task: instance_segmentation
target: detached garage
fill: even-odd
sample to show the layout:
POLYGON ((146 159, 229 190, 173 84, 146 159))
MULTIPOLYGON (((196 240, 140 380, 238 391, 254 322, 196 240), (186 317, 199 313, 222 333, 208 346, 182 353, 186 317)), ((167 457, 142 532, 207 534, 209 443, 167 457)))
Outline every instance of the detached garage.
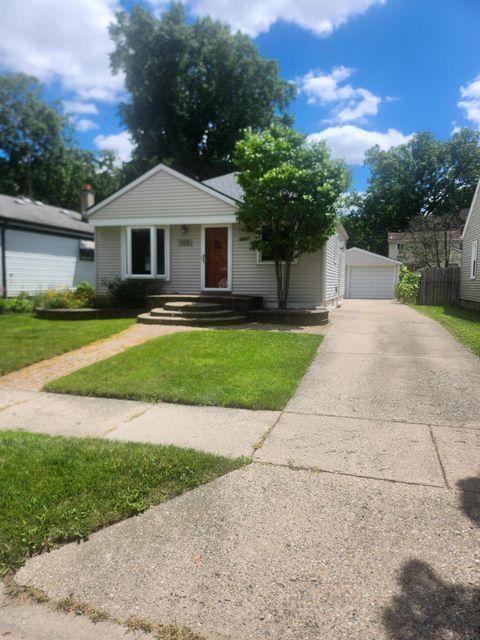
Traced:
POLYGON ((389 299, 394 298, 394 292, 400 268, 401 262, 361 249, 354 247, 347 250, 345 255, 346 271, 346 298, 389 299))

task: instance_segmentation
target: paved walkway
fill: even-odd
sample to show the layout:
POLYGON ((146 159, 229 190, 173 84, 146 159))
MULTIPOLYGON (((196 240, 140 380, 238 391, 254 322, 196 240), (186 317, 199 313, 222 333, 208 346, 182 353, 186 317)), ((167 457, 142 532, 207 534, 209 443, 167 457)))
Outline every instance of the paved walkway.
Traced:
MULTIPOLYGON (((256 440, 254 463, 126 521, 93 534, 87 543, 70 545, 31 559, 17 575, 18 582, 43 589, 54 599, 74 594, 78 599, 122 619, 134 614, 159 622, 186 624, 209 639, 358 640, 473 640, 480 635, 480 360, 463 349, 439 325, 406 307, 384 301, 349 301, 333 315, 333 323, 318 355, 298 391, 281 415, 266 413, 247 439, 250 447, 256 440)), ((161 406, 148 408, 111 431, 111 438, 136 424, 153 438, 161 441, 165 415, 161 406)), ((197 439, 205 426, 204 448, 214 450, 233 420, 225 412, 223 425, 210 429, 200 408, 189 408, 196 412, 197 439)), ((34 398, 18 395, 15 404, 0 411, 1 424, 14 421, 12 412, 27 409, 34 398)), ((246 412, 245 425, 255 416, 246 412)))
POLYGON ((123 331, 106 339, 94 342, 79 349, 65 353, 29 366, 22 369, 0 377, 0 389, 8 389, 20 391, 38 391, 50 381, 68 374, 119 353, 129 348, 143 343, 158 336, 185 330, 185 327, 176 327, 157 325, 149 325, 135 324, 123 331))
MULTIPOLYGON (((152 325, 136 324, 124 331, 109 338, 92 343, 81 348, 34 364, 22 369, 0 377, 0 390, 33 391, 39 391, 49 382, 63 376, 107 358, 154 338, 164 335, 180 332, 200 330, 200 327, 184 326, 152 325)), ((327 326, 297 327, 250 323, 245 325, 229 325, 216 327, 216 329, 235 329, 278 330, 322 334, 327 330, 327 326)))

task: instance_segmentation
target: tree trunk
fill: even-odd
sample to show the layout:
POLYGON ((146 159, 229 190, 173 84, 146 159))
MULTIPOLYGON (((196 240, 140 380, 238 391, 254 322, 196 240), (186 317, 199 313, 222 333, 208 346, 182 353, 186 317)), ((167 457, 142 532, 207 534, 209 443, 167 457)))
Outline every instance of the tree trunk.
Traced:
POLYGON ((291 259, 284 262, 276 259, 275 262, 275 270, 277 282, 277 300, 279 309, 283 309, 287 308, 290 281, 291 265, 291 259))

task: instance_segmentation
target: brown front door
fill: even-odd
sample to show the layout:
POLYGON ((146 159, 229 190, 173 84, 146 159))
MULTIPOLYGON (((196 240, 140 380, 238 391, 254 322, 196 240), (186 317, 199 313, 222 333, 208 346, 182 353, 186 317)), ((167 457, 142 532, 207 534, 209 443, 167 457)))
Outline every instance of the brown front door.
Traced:
POLYGON ((228 288, 228 227, 207 227, 205 230, 205 288, 212 289, 224 289, 228 288))

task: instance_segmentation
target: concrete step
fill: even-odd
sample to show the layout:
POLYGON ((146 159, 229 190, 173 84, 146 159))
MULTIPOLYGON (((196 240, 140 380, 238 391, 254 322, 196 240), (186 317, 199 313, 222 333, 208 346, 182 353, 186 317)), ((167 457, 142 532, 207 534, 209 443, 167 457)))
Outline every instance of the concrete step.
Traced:
POLYGON ((236 314, 235 310, 221 308, 208 311, 189 311, 189 312, 177 310, 171 310, 164 308, 157 308, 150 310, 150 315, 158 317, 181 317, 190 318, 195 317, 201 319, 201 318, 216 317, 228 317, 236 314))
POLYGON ((178 311, 186 313, 209 312, 217 310, 223 310, 224 308, 221 304, 212 302, 198 301, 193 302, 191 301, 176 301, 172 302, 166 302, 163 306, 164 309, 170 311, 178 311))
POLYGON ((166 304, 176 302, 194 302, 219 304, 224 307, 235 309, 240 313, 253 309, 258 309, 263 307, 263 297, 259 296, 227 293, 202 293, 200 294, 159 294, 148 296, 148 308, 165 307, 166 304))
POLYGON ((247 321, 246 317, 241 315, 233 315, 217 317, 202 317, 204 318, 185 316, 155 316, 148 313, 144 313, 137 316, 137 322, 145 324, 173 325, 186 326, 207 326, 228 324, 243 323, 247 321))

